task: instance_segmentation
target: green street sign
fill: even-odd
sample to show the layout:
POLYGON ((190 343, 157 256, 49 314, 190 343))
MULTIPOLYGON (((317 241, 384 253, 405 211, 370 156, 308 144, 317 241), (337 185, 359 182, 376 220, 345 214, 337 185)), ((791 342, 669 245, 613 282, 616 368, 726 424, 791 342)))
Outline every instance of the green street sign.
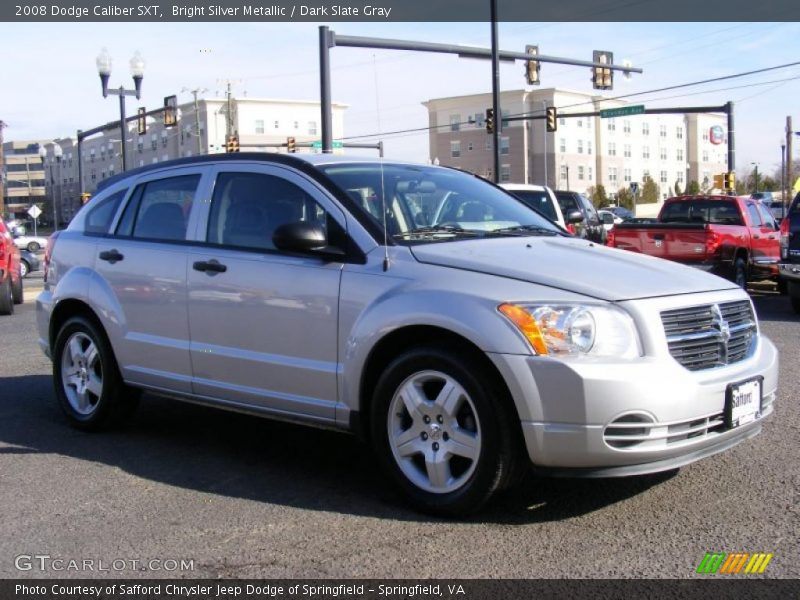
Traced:
POLYGON ((645 105, 633 105, 617 108, 600 110, 600 118, 611 118, 623 116, 636 115, 645 113, 645 105))
MULTIPOLYGON (((332 148, 335 149, 339 149, 343 148, 343 142, 334 140, 332 143, 332 148)), ((317 140, 313 142, 312 143, 312 148, 316 149, 320 149, 322 148, 322 144, 321 140, 317 140)))

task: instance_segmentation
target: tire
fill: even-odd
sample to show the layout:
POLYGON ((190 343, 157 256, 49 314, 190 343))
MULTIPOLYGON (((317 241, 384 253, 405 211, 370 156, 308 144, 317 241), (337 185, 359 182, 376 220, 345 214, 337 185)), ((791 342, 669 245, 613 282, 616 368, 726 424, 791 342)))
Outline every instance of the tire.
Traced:
POLYGON ((448 347, 428 346, 411 349, 399 356, 385 369, 376 386, 371 411, 371 440, 380 461, 408 501, 420 511, 445 516, 465 516, 478 510, 519 471, 517 465, 528 458, 522 456, 518 422, 512 421, 505 400, 506 392, 493 383, 480 361, 448 347))
POLYGON ((30 271, 30 267, 27 261, 21 258, 20 263, 20 277, 23 278, 27 276, 30 271))
POLYGON ((737 258, 734 263, 732 277, 732 281, 738 285, 741 289, 746 289, 747 285, 747 266, 743 258, 737 258))
POLYGON ((9 315, 13 314, 14 310, 13 292, 10 278, 8 275, 0 285, 0 315, 9 315))
POLYGON ((12 285, 12 299, 14 304, 23 304, 24 299, 23 281, 21 271, 16 285, 12 285))
POLYGON ((63 412, 72 426, 86 431, 98 431, 122 425, 131 418, 138 404, 138 393, 124 385, 111 347, 103 331, 93 321, 82 316, 77 316, 68 320, 59 331, 54 345, 53 360, 53 375, 56 397, 63 412))
POLYGON ((791 305, 796 314, 797 313, 800 314, 800 283, 791 282, 788 286, 788 292, 790 299, 791 305))
POLYGON ((38 243, 34 241, 30 241, 27 246, 27 250, 33 253, 39 251, 40 247, 39 243, 38 243))

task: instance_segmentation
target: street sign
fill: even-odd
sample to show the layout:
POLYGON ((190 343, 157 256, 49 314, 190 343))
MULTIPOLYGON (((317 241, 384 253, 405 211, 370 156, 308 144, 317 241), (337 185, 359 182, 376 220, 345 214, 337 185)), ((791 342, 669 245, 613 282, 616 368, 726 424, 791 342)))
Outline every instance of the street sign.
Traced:
POLYGON ((645 113, 645 105, 633 105, 629 106, 600 110, 600 118, 612 118, 616 117, 643 114, 645 113))
POLYGON ((639 185, 638 182, 630 182, 629 187, 631 193, 635 195, 637 194, 639 189, 639 185))
POLYGON ((38 206, 34 205, 29 209, 28 208, 27 214, 34 220, 38 218, 42 213, 41 209, 38 208, 38 206))
MULTIPOLYGON (((340 149, 343 148, 343 142, 341 141, 333 141, 332 144, 332 148, 336 149, 340 149)), ((312 148, 316 149, 320 149, 322 148, 322 144, 321 140, 317 140, 317 141, 312 142, 312 148)))

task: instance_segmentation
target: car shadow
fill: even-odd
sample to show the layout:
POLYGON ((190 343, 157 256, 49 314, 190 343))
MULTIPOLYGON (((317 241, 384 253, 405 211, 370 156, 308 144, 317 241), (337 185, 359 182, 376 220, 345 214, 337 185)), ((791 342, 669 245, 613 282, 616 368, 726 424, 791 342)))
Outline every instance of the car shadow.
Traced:
MULTIPOLYGON (((441 520, 409 510, 378 466, 369 447, 350 435, 269 420, 145 395, 134 419, 125 430, 102 433, 85 433, 69 427, 55 404, 50 376, 34 375, 0 378, 0 444, 0 461, 6 455, 55 454, 116 467, 137 477, 195 491, 308 509, 396 520, 436 522, 441 520), (24 390, 24 394, 9 396, 7 390, 24 390)), ((604 480, 576 480, 527 477, 521 485, 500 495, 474 518, 479 521, 513 524, 564 520, 589 513, 639 494, 673 476, 675 471, 660 475, 604 480)))
POLYGON ((788 296, 779 294, 773 284, 769 282, 756 282, 749 285, 748 290, 755 306, 758 317, 760 321, 776 322, 795 322, 800 321, 800 315, 794 312, 788 296))

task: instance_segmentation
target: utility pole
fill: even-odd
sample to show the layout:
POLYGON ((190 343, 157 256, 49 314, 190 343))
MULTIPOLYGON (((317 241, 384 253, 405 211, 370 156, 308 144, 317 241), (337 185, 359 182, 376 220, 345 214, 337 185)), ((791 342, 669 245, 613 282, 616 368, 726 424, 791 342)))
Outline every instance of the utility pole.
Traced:
POLYGON ((731 172, 735 170, 735 141, 734 118, 734 109, 732 101, 728 101, 725 105, 727 116, 728 142, 728 158, 727 163, 728 171, 731 172))
POLYGON ((793 188, 793 141, 794 133, 792 127, 792 117, 787 115, 786 120, 786 186, 789 196, 791 196, 791 191, 793 188))
MULTIPOLYGON (((546 119, 543 123, 543 140, 544 148, 543 152, 544 158, 544 185, 548 187, 548 170, 547 139, 547 124, 546 119)), ((542 99, 542 103, 545 114, 547 113, 547 101, 542 99)))
MULTIPOLYGON (((189 92, 193 95, 194 103, 195 130, 196 134, 196 147, 197 155, 203 154, 203 146, 201 137, 200 125, 199 102, 198 95, 207 92, 206 88, 201 89, 197 88, 193 90, 189 90, 188 88, 183 88, 181 92, 189 92)), ((228 90, 229 102, 228 107, 230 110, 230 84, 228 84, 228 90)))
POLYGON ((492 105, 494 113, 493 144, 493 181, 497 184, 500 180, 500 134, 502 127, 502 115, 500 111, 499 88, 499 58, 498 35, 497 10, 497 0, 491 0, 491 26, 492 78, 492 105))
POLYGON ((226 94, 227 98, 226 128, 226 135, 228 136, 232 135, 233 131, 232 99, 231 86, 231 82, 227 82, 227 90, 226 94))

